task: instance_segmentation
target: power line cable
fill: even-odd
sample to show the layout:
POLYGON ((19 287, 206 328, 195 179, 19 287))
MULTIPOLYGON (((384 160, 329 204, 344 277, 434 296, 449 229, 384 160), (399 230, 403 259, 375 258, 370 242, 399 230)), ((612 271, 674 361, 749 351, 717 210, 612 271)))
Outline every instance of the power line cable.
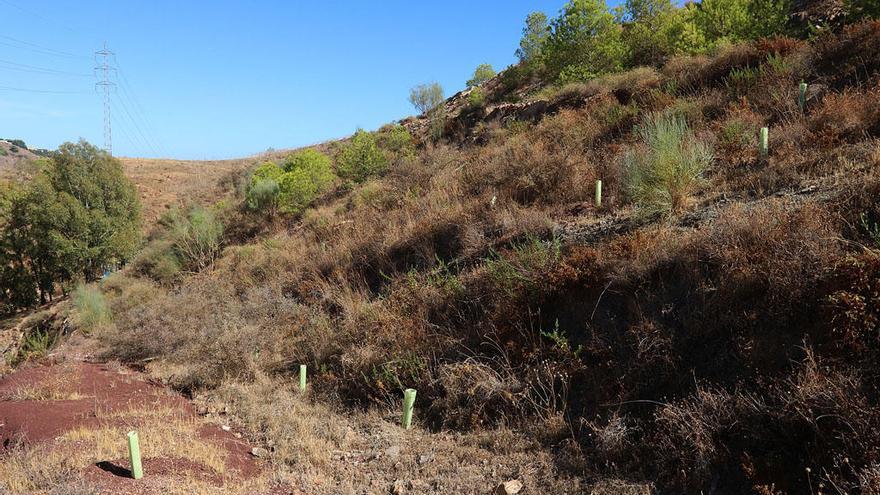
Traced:
POLYGON ((131 135, 128 131, 126 125, 123 125, 122 121, 114 114, 111 118, 114 123, 116 128, 121 131, 122 134, 126 139, 132 146, 136 153, 142 155, 144 154, 141 145, 136 142, 136 140, 132 139, 131 135))
POLYGON ((7 65, 6 69, 16 70, 25 72, 74 76, 79 77, 93 77, 93 74, 87 74, 77 73, 42 67, 10 61, 0 59, 0 65, 7 65))
MULTIPOLYGON (((73 58, 67 55, 63 55, 47 50, 25 46, 18 45, 4 41, 0 41, 0 45, 8 46, 14 48, 18 49, 25 50, 39 54, 52 56, 66 58, 73 58)), ((80 58, 79 56, 74 58, 80 58)))
MULTIPOLYGON (((73 53, 55 49, 9 36, 7 35, 0 35, 1 38, 26 46, 20 48, 29 48, 50 53, 57 56, 81 59, 89 59, 91 58, 84 55, 78 55, 73 53)), ((3 43, 8 45, 8 41, 3 43)))
POLYGON ((63 29, 75 34, 86 34, 82 31, 79 31, 71 28, 69 24, 54 20, 40 14, 24 8, 14 3, 7 0, 0 0, 0 2, 20 11, 28 15, 54 24, 63 29))
POLYGON ((65 91, 47 90, 35 89, 23 88, 4 86, 0 86, 0 90, 7 91, 24 92, 46 94, 91 94, 91 91, 65 91))
POLYGON ((131 112, 123 99, 119 97, 119 93, 116 93, 117 99, 122 106, 124 112, 133 126, 136 133, 135 135, 140 137, 141 141, 145 146, 145 147, 150 149, 154 154, 158 155, 159 153, 146 137, 143 131, 137 121, 133 116, 131 112))
POLYGON ((163 155, 170 156, 160 140, 156 139, 157 134, 151 120, 138 99, 131 84, 129 83, 124 71, 120 68, 117 61, 117 72, 120 77, 122 93, 132 104, 135 115, 139 117, 144 124, 147 135, 163 155))

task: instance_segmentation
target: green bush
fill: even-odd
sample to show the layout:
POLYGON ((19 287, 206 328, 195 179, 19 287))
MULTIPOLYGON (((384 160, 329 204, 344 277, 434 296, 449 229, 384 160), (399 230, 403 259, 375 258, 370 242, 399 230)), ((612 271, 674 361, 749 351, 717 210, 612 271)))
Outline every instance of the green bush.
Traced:
POLYGON ((660 113, 647 115, 637 131, 644 145, 628 153, 625 158, 626 182, 631 199, 647 211, 663 213, 677 212, 684 208, 693 189, 698 183, 703 172, 713 161, 712 149, 707 144, 697 141, 683 117, 660 113))
POLYGON ((410 158, 415 155, 415 143, 412 136, 404 125, 396 124, 382 128, 378 134, 378 144, 381 149, 385 151, 390 160, 410 158))
POLYGON ((353 182, 360 183, 373 176, 383 173, 388 168, 388 160, 384 153, 379 149, 376 136, 359 128, 349 142, 343 145, 337 157, 337 171, 340 176, 353 182))
POLYGON ((246 196, 248 206, 253 210, 267 213, 270 217, 274 216, 278 209, 280 198, 280 187, 278 182, 274 179, 264 179, 258 178, 249 184, 246 196))
POLYGON ((331 186, 335 178, 329 157, 313 149, 306 149, 288 156, 280 167, 272 162, 263 163, 252 173, 246 196, 248 205, 251 209, 264 212, 272 216, 278 211, 290 214, 299 214, 331 186))
POLYGON ((173 219, 170 230, 170 237, 172 241, 173 251, 181 262, 182 267, 190 271, 199 271, 212 265, 219 254, 222 246, 222 239, 224 228, 212 210, 202 207, 195 207, 186 215, 178 214, 173 219))
POLYGON ((90 332, 106 324, 110 323, 111 319, 111 315, 108 303, 104 295, 97 287, 86 285, 79 285, 72 294, 72 301, 75 308, 75 320, 78 328, 86 333, 90 332))
POLYGON ((147 245, 133 262, 133 266, 136 272, 149 277, 162 285, 171 285, 178 281, 182 270, 181 262, 175 253, 173 247, 173 242, 167 239, 159 239, 147 245))
POLYGON ((480 107, 484 105, 486 97, 485 92, 481 87, 474 87, 468 96, 468 102, 470 106, 475 107, 480 107))
POLYGON ((322 194, 329 189, 335 179, 329 157, 312 150, 307 150, 288 158, 285 164, 287 171, 281 176, 279 184, 280 188, 280 205, 283 212, 293 214, 299 214, 310 204, 322 194))
POLYGON ((485 64, 485 63, 477 66, 471 79, 467 81, 467 87, 471 88, 482 84, 495 76, 496 72, 490 64, 485 64))

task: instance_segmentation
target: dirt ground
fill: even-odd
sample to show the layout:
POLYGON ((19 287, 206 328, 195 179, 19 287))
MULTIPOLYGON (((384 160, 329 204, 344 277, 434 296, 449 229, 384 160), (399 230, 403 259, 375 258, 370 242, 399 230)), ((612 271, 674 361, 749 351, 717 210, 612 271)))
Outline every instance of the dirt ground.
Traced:
POLYGON ((266 494, 274 491, 263 478, 264 466, 251 452, 251 447, 229 428, 202 418, 185 398, 151 381, 141 374, 116 365, 60 360, 48 360, 39 364, 30 364, 0 380, 0 484, 12 493, 35 492, 56 487, 72 481, 88 485, 94 492, 128 494, 153 493, 161 487, 193 488, 197 490, 258 481, 266 494), (131 478, 125 432, 137 430, 141 438, 146 477, 138 482, 131 478))

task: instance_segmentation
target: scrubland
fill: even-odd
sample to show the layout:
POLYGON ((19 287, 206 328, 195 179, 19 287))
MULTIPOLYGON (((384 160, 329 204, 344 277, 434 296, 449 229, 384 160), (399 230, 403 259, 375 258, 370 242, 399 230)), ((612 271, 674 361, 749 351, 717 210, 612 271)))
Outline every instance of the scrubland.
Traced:
MULTIPOLYGON (((404 122, 416 140, 411 150, 385 148, 388 168, 364 181, 339 180, 298 216, 269 215, 246 208, 247 173, 227 177, 224 203, 186 209, 161 222, 139 259, 101 284, 112 320, 99 322, 91 333, 101 345, 101 356, 139 367, 198 400, 225 404, 257 444, 267 447, 279 472, 309 469, 332 479, 331 453, 352 444, 352 430, 319 425, 320 416, 392 425, 405 387, 418 389, 415 435, 455 437, 457 449, 514 449, 530 493, 588 490, 609 493, 880 493, 880 411, 878 403, 880 364, 880 22, 865 22, 809 42, 779 37, 723 47, 711 56, 675 57, 659 68, 642 68, 563 87, 511 90, 501 75, 483 85, 489 104, 449 103, 443 138, 432 141, 418 118, 404 122), (191 215, 203 207, 226 229, 203 238, 211 252, 209 262, 199 266, 165 260, 181 218, 190 215, 189 232, 205 233, 191 215), (291 398, 300 363, 310 367, 308 398, 291 398), (758 155, 759 128, 769 127, 769 156, 758 155), (595 180, 603 180, 602 206, 593 205, 595 180), (804 107, 799 106, 799 82, 809 83, 804 107)), ((349 487, 367 486, 366 470, 346 471, 349 487)), ((400 478, 416 476, 421 467, 386 465, 400 478)), ((455 450, 444 449, 442 463, 456 464, 455 450)))

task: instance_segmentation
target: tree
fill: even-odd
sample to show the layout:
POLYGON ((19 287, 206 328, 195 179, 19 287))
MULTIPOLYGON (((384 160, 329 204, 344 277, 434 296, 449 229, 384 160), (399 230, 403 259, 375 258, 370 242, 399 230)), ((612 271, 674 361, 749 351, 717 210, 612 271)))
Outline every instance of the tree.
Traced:
POLYGON ((3 283, 2 302, 7 310, 29 306, 50 300, 59 287, 65 290, 76 280, 94 281, 106 265, 128 262, 138 248, 140 236, 140 205, 134 187, 123 174, 121 164, 106 153, 85 142, 65 143, 48 159, 38 161, 38 172, 25 184, 6 184, 0 191, 0 277, 3 283))
POLYGON ((694 8, 676 8, 671 0, 627 0, 622 9, 621 18, 624 27, 623 38, 628 54, 628 65, 632 66, 661 64, 672 55, 695 53, 702 50, 705 42, 693 19, 694 8))
POLYGON ((546 14, 539 11, 529 13, 525 21, 525 25, 522 32, 522 37, 516 54, 520 61, 525 64, 533 67, 540 62, 543 52, 544 47, 551 33, 546 14))
POLYGON ((134 185, 125 177, 121 163, 107 153, 84 141, 77 143, 64 143, 52 157, 52 165, 46 172, 52 186, 57 193, 61 208, 67 211, 72 222, 80 221, 86 224, 78 231, 79 237, 73 238, 70 234, 61 236, 71 245, 71 249, 77 249, 78 262, 87 281, 91 281, 102 272, 105 265, 112 263, 123 263, 131 259, 140 244, 140 203, 134 185))
POLYGON ((472 88, 478 86, 492 78, 497 74, 490 64, 483 63, 477 66, 471 79, 467 81, 467 87, 472 88))
POLYGON ((372 176, 383 173, 387 169, 388 159, 378 147, 376 136, 359 128, 348 142, 343 145, 337 159, 337 171, 340 176, 357 183, 363 182, 372 176))
POLYGON ((704 0, 696 6, 694 13, 694 20, 711 46, 715 46, 724 42, 734 42, 782 33, 788 19, 789 5, 789 0, 704 0))
POLYGON ((409 102, 422 114, 426 114, 430 113, 440 106, 444 101, 444 96, 442 86, 436 82, 419 85, 412 88, 410 92, 409 102))
POLYGON ((579 73, 590 74, 600 74, 615 71, 622 68, 625 51, 621 38, 621 26, 616 23, 614 15, 607 9, 604 0, 570 0, 563 8, 558 18, 553 21, 551 33, 544 49, 544 58, 548 69, 554 75, 559 75, 565 68, 574 67, 579 73))

